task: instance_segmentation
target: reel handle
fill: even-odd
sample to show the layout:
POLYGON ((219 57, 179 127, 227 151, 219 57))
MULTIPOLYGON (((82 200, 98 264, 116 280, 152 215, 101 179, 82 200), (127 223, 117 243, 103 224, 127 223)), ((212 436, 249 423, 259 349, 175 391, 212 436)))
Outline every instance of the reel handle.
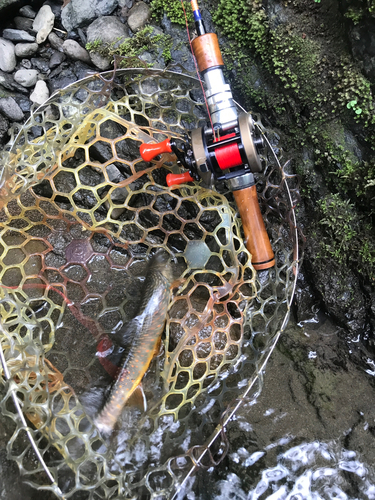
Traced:
POLYGON ((153 144, 145 143, 140 146, 140 153, 143 160, 148 162, 150 161, 160 154, 165 153, 172 153, 172 147, 171 149, 170 139, 167 138, 163 141, 159 143, 153 144))
POLYGON ((260 210, 257 193, 255 185, 242 189, 234 190, 233 193, 239 212, 242 221, 245 238, 245 244, 252 256, 252 265, 257 270, 262 270, 267 269, 275 265, 275 258, 260 210))

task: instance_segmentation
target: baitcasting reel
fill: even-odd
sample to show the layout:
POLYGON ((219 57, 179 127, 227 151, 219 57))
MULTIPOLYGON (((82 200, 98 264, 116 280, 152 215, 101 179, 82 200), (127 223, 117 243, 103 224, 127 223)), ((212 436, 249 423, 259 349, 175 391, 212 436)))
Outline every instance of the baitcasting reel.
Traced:
POLYGON ((274 255, 260 210, 255 184, 254 173, 262 170, 259 154, 264 145, 261 136, 257 137, 253 119, 250 114, 243 112, 238 114, 229 85, 225 83, 223 72, 224 65, 219 47, 217 35, 213 33, 206 33, 197 3, 193 0, 192 3, 196 28, 198 35, 191 43, 201 73, 206 83, 206 96, 211 118, 211 125, 192 130, 189 139, 186 143, 169 138, 158 144, 143 144, 140 149, 142 158, 146 161, 150 161, 158 155, 164 153, 174 153, 180 164, 189 171, 179 174, 167 174, 168 187, 201 179, 207 187, 211 188, 218 182, 226 180, 233 193, 243 225, 246 247, 252 255, 252 264, 256 270, 268 269, 275 264, 274 255))

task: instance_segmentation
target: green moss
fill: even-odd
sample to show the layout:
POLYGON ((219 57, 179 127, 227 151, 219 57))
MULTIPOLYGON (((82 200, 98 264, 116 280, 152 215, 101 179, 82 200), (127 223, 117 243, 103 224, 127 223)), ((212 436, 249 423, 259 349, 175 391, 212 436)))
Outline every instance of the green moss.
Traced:
POLYGON ((372 228, 366 219, 361 219, 355 210, 354 205, 347 200, 343 200, 339 194, 326 196, 318 202, 318 208, 320 212, 320 216, 319 220, 316 224, 316 229, 320 247, 317 257, 321 259, 329 259, 333 258, 338 264, 357 268, 361 274, 368 275, 373 281, 375 278, 375 243, 372 228))
MULTIPOLYGON (((184 12, 182 8, 180 0, 152 0, 150 5, 153 17, 159 18, 165 13, 171 21, 177 24, 184 26, 186 25, 184 12)), ((188 22, 190 25, 193 21, 193 16, 189 0, 184 0, 184 6, 188 22)))
MULTIPOLYGON (((86 44, 86 50, 96 52, 105 57, 113 58, 117 55, 122 59, 119 67, 141 67, 147 65, 138 58, 146 51, 153 49, 160 49, 166 65, 171 61, 171 49, 173 44, 172 39, 169 35, 161 34, 153 35, 154 31, 151 26, 147 26, 139 31, 132 37, 126 39, 123 43, 114 42, 110 44, 106 44, 99 40, 86 44)), ((151 67, 153 65, 149 64, 147 66, 151 67)))

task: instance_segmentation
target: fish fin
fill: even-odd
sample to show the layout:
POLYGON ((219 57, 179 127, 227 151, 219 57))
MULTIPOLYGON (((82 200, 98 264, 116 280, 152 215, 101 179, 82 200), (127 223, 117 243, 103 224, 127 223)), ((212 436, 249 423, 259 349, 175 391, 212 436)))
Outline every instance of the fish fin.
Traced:
POLYGON ((147 411, 147 403, 145 395, 143 389, 142 384, 139 384, 130 396, 127 401, 127 405, 136 407, 142 411, 145 412, 147 411))
POLYGON ((162 348, 162 336, 160 335, 155 346, 154 353, 153 352, 153 357, 156 357, 161 354, 162 348))

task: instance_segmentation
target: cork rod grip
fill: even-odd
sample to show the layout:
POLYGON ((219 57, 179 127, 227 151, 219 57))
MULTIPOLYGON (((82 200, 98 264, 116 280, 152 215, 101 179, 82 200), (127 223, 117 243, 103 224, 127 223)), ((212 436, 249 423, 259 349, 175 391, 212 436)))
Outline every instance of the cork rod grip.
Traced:
POLYGON ((274 266, 275 262, 274 254, 270 242, 264 223, 260 209, 255 185, 244 189, 233 191, 233 193, 239 212, 242 221, 245 238, 245 244, 247 248, 252 255, 252 265, 257 270, 263 270, 274 266))

